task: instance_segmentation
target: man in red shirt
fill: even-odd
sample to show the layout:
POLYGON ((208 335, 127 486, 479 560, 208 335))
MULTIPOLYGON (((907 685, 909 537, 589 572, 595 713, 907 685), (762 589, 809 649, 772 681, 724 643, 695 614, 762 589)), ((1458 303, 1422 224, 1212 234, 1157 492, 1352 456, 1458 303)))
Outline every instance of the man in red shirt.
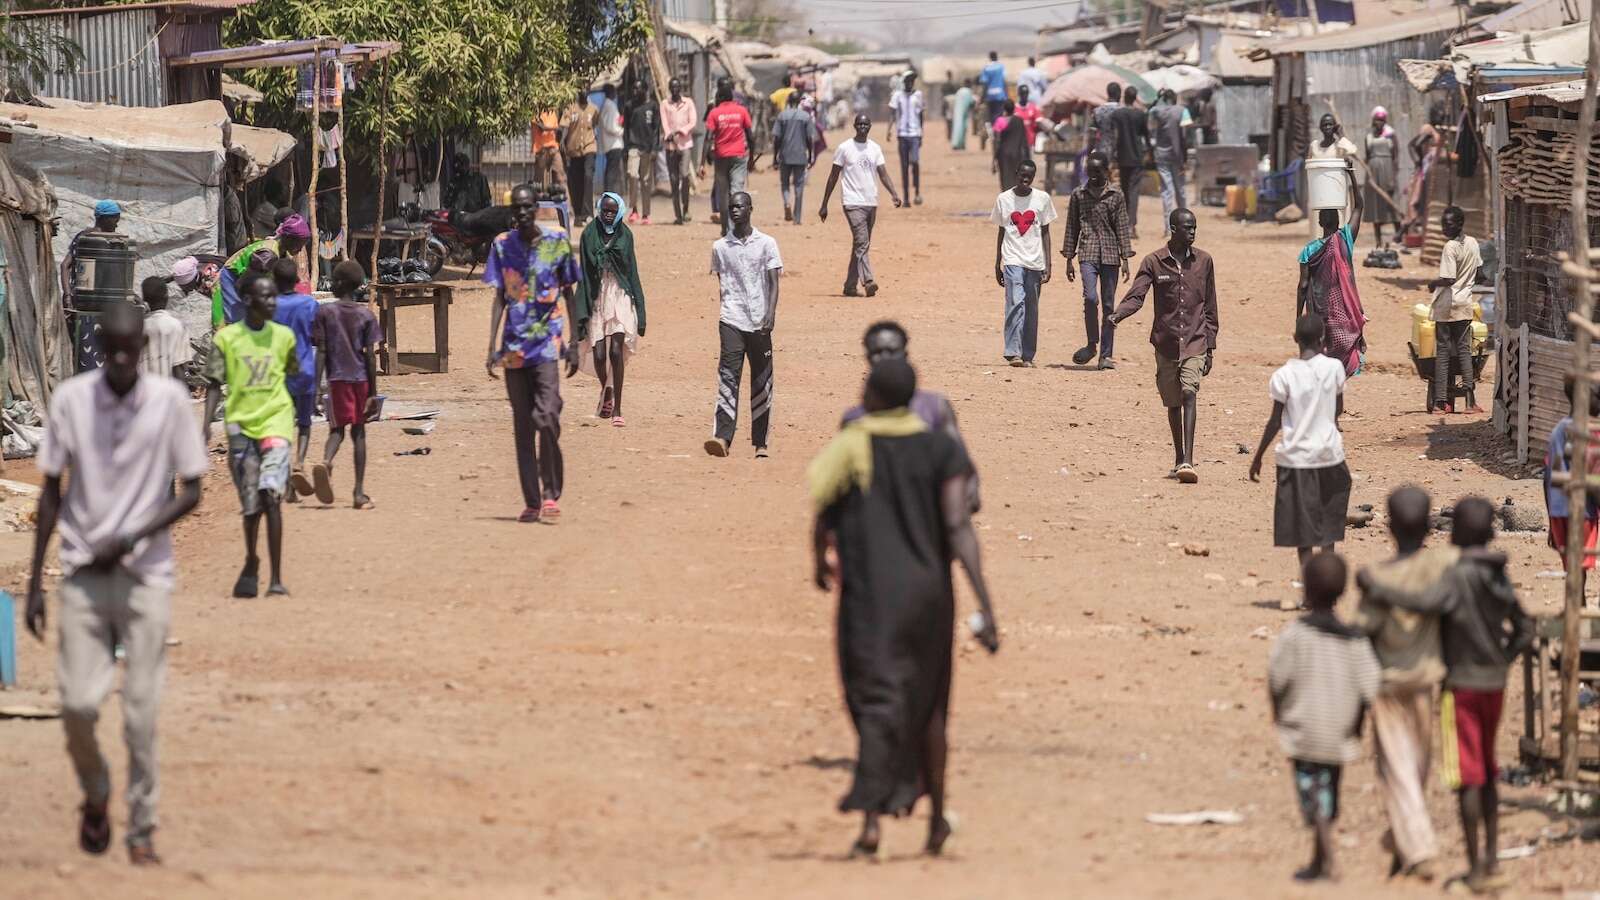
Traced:
POLYGON ((1015 116, 1024 122, 1028 144, 1031 151, 1037 130, 1037 124, 1042 115, 1042 111, 1035 101, 1039 98, 1030 96, 1030 88, 1026 85, 1019 85, 1017 89, 1017 96, 1015 116))
POLYGON ((698 176, 703 179, 705 174, 704 167, 706 161, 714 161, 714 200, 722 211, 721 222, 722 234, 727 235, 730 226, 727 214, 728 200, 732 195, 745 190, 749 157, 753 148, 753 122, 747 109, 734 101, 732 82, 725 77, 718 80, 715 98, 717 102, 707 113, 706 124, 708 139, 705 143, 705 153, 698 176))

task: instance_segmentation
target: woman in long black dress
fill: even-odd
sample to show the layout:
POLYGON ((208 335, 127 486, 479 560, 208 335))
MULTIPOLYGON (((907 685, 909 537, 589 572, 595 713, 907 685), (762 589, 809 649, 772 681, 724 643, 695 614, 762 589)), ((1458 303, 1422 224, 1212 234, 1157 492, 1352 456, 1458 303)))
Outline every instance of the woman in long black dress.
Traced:
POLYGON ((852 788, 840 803, 840 811, 863 811, 865 824, 851 855, 877 855, 880 814, 908 815, 921 795, 928 794, 932 806, 926 853, 938 855, 952 830, 944 810, 947 708, 950 689, 954 610, 951 561, 960 559, 981 607, 972 630, 992 653, 999 645, 966 495, 966 479, 972 467, 960 445, 943 433, 932 432, 907 406, 915 390, 915 373, 903 359, 889 359, 873 365, 863 398, 867 415, 847 425, 810 465, 808 478, 817 513, 814 536, 817 587, 829 591, 833 575, 827 556, 830 535, 837 546, 841 593, 838 617, 838 653, 846 701, 859 741, 852 788))
POLYGON ((1002 191, 1012 189, 1017 184, 1017 171, 1022 161, 1032 158, 1027 138, 1027 127, 1023 120, 1016 115, 1016 103, 1009 99, 1004 102, 1004 114, 996 119, 993 125, 994 133, 994 150, 992 162, 992 172, 997 173, 1002 191))

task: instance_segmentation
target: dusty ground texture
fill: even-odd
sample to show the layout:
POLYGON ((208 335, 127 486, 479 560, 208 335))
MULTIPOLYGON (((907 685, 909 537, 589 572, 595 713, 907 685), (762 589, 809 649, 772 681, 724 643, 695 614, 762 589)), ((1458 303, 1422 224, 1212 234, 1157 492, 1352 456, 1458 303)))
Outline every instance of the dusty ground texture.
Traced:
MULTIPOLYGON (((162 720, 162 872, 130 871, 121 852, 88 859, 75 849, 75 789, 58 722, 0 721, 0 893, 9 896, 429 897, 852 896, 1420 896, 1434 891, 1388 885, 1371 755, 1347 769, 1339 887, 1302 890, 1288 881, 1308 848, 1266 711, 1266 636, 1283 628, 1293 554, 1270 547, 1271 484, 1246 481, 1248 458, 1269 408, 1266 378, 1290 354, 1295 260, 1305 228, 1236 224, 1202 208, 1198 242, 1218 260, 1222 332, 1216 368, 1201 392, 1200 485, 1165 481, 1170 445, 1154 386, 1148 310, 1122 328, 1117 372, 1078 371, 1068 357, 1082 342, 1080 287, 1057 275, 1045 290, 1039 369, 1003 368, 988 211, 996 190, 984 157, 928 147, 924 207, 881 212, 874 260, 885 290, 873 301, 839 296, 849 237, 841 215, 816 223, 821 180, 812 181, 804 227, 782 224, 775 175, 753 177, 758 226, 778 237, 787 266, 777 338, 774 457, 755 461, 742 423, 732 459, 704 455, 715 390, 717 298, 706 264, 715 225, 639 229, 651 327, 629 372, 625 430, 594 420, 595 383, 582 377, 565 384, 567 489, 560 526, 522 526, 504 387, 482 373, 488 295, 462 289, 452 310, 452 372, 385 380, 391 399, 443 410, 432 435, 407 437, 391 422, 373 428, 372 512, 348 508, 348 454, 336 470, 341 506, 288 510, 287 600, 227 600, 240 555, 236 499, 218 460, 201 510, 177 530, 182 572, 162 720), (887 823, 887 865, 842 862, 856 823, 833 813, 855 751, 833 664, 833 600, 809 586, 804 468, 860 387, 863 326, 885 316, 905 322, 924 385, 950 393, 984 480, 983 551, 1005 638, 996 658, 961 646, 952 707, 951 803, 964 825, 947 859, 917 857, 925 821, 887 823), (1243 813, 1241 826, 1186 828, 1146 825, 1145 813, 1216 808, 1243 813), (1210 556, 1185 556, 1179 543, 1203 542, 1210 556), (426 445, 428 457, 393 456, 426 445)), ((1374 366, 1350 385, 1346 432, 1357 503, 1379 503, 1393 485, 1420 481, 1446 502, 1471 491, 1542 509, 1538 483, 1507 462, 1482 419, 1428 416, 1405 350, 1421 269, 1360 271, 1374 366)), ((1568 844, 1507 865, 1524 895, 1600 885, 1594 848, 1568 844)), ((1553 612, 1560 582, 1535 575, 1557 564, 1540 533, 1502 538, 1530 609, 1553 612)), ((54 635, 47 647, 22 639, 22 686, 4 700, 53 702, 54 635)), ((1436 785, 1430 794, 1451 873, 1464 869, 1451 798, 1436 785)), ((1538 810, 1507 812, 1502 846, 1525 844, 1547 821, 1538 810)), ((1341 548, 1360 564, 1387 554, 1386 534, 1368 527, 1341 548)), ((111 701, 100 728, 121 787, 120 713, 111 701)), ((1514 689, 1499 745, 1510 762, 1523 716, 1514 689)), ((1158 245, 1159 201, 1146 197, 1141 254, 1158 245)), ((1537 804, 1542 791, 1507 790, 1508 803, 1537 804)), ((6 583, 20 597, 25 576, 15 567, 6 583)))

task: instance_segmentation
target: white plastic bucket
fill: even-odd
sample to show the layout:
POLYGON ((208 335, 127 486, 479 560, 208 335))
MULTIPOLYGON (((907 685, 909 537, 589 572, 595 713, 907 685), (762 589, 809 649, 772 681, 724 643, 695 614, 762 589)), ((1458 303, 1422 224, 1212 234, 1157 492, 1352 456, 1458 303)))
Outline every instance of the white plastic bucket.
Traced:
POLYGON ((1307 180, 1308 206, 1311 210, 1334 209, 1343 210, 1347 208, 1349 183, 1346 160, 1340 158, 1324 159, 1307 159, 1304 166, 1307 180))

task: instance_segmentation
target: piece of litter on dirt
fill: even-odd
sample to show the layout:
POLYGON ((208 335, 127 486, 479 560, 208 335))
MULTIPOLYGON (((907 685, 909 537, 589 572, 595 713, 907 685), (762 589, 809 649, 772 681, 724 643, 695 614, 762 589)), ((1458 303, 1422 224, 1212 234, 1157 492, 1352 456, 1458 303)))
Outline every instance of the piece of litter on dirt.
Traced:
POLYGON ((1149 813, 1144 817, 1148 823, 1162 825, 1197 825, 1210 824, 1231 825, 1240 824, 1245 820, 1242 815, 1231 810, 1202 810, 1202 811, 1179 813, 1149 813))
POLYGON ((1017 537, 1019 541, 1031 541, 1035 539, 1031 535, 1023 533, 1018 535, 1017 537))
POLYGON ((408 425, 402 427, 403 432, 410 435, 425 435, 430 433, 434 430, 436 423, 434 420, 428 420, 419 425, 408 425))
POLYGON ((1259 584, 1259 580, 1251 577, 1246 577, 1238 580, 1237 584, 1241 587, 1248 588, 1256 588, 1259 584))
POLYGON ((1205 573, 1204 578, 1205 580, 1219 582, 1224 582, 1228 579, 1219 573, 1205 573))
POLYGON ((1058 469, 1059 474, 1066 476, 1070 476, 1071 474, 1070 470, 1064 466, 1058 469))
POLYGON ((0 705, 0 719, 14 718, 19 719, 55 719, 60 717, 59 709, 42 707, 25 704, 0 705))
POLYGON ((1183 546, 1180 542, 1173 541, 1167 543, 1166 546, 1170 549, 1177 549, 1183 546))
POLYGON ((1498 851, 1497 859, 1501 861, 1505 861, 1529 858, 1533 856, 1537 853, 1537 849, 1536 845, 1530 844, 1509 848, 1505 848, 1498 851))
POLYGON ((407 451, 395 451, 393 455, 397 457, 408 456, 428 456, 431 452, 431 448, 426 446, 407 451))
POLYGON ((1200 557, 1210 557, 1210 550, 1206 545, 1199 543, 1187 543, 1182 545, 1182 549, 1185 555, 1200 557))
POLYGON ((1249 638, 1265 640, 1269 638, 1270 634, 1269 630, 1267 626, 1261 626, 1250 632, 1249 638))
POLYGON ((1558 570, 1544 570, 1536 573, 1535 577, 1541 579, 1564 579, 1566 576, 1565 572, 1558 570))
POLYGON ((179 647, 183 643, 181 639, 168 637, 163 644, 167 647, 179 647))
POLYGON ((1232 709, 1232 704, 1225 701, 1213 700, 1208 702, 1207 706, 1208 710, 1215 711, 1226 711, 1232 709))
POLYGON ((480 474, 476 472, 469 472, 465 473, 461 473, 458 477, 459 480, 473 480, 479 478, 480 474))
POLYGON ((668 454, 665 458, 678 459, 686 459, 692 456, 689 454, 685 453, 683 454, 668 454))
POLYGON ((1236 452, 1240 455, 1248 455, 1250 452, 1247 446, 1241 443, 1236 443, 1236 452))

